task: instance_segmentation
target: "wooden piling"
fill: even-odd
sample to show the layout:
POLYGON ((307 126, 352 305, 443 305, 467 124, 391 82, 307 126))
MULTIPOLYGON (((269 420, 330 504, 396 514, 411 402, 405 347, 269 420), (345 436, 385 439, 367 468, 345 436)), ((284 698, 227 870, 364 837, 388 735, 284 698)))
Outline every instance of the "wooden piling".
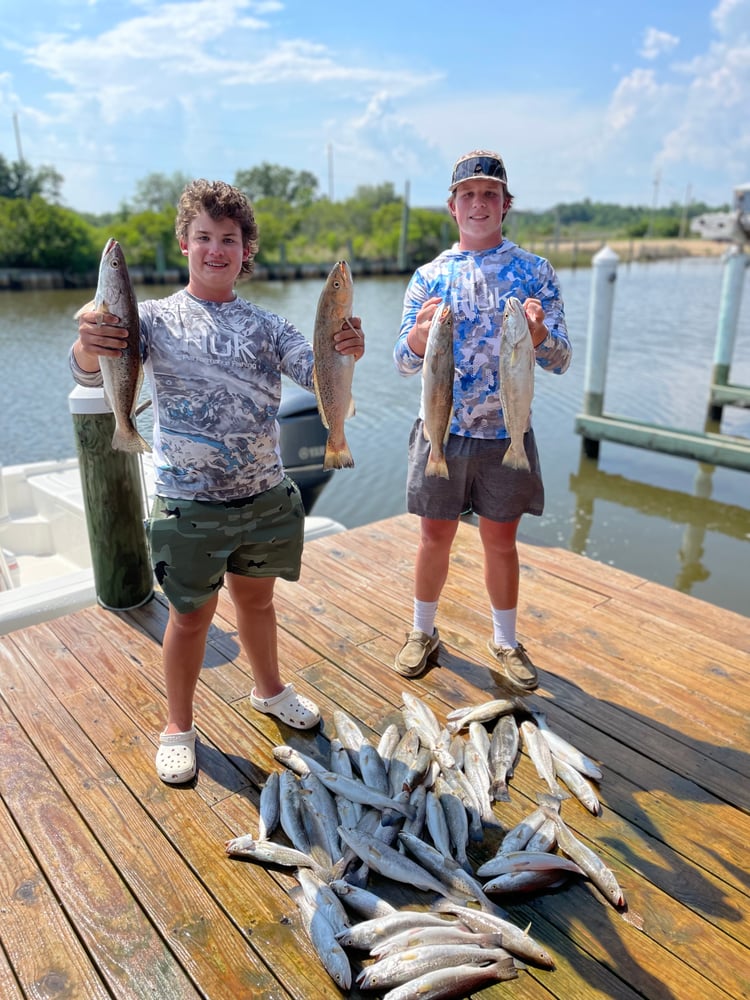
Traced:
POLYGON ((110 610, 127 610, 145 604, 153 595, 153 576, 144 525, 144 504, 141 473, 138 455, 114 450, 111 445, 115 424, 115 418, 104 397, 103 390, 78 387, 69 396, 80 469, 83 496, 97 599, 102 606, 110 610))

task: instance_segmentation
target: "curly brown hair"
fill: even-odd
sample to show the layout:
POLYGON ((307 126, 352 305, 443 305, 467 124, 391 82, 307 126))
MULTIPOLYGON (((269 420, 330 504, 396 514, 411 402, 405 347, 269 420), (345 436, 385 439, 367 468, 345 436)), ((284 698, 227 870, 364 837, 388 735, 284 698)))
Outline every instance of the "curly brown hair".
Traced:
POLYGON ((258 248, 258 228, 250 202, 243 192, 231 185, 222 181, 210 181, 201 178, 190 182, 184 189, 179 200, 175 225, 175 231, 179 240, 186 240, 190 223, 204 210, 214 220, 228 218, 234 221, 240 226, 244 248, 249 249, 249 255, 242 265, 241 273, 247 275, 252 273, 258 248))

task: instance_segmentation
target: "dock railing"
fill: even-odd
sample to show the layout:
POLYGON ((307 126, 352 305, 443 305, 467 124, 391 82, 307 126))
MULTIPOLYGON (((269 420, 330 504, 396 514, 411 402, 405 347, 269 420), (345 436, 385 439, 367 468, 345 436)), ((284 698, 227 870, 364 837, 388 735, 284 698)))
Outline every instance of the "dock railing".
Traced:
POLYGON ((575 429, 582 437, 582 449, 587 458, 598 459, 600 442, 606 440, 694 459, 704 463, 750 471, 750 440, 720 433, 721 410, 724 405, 750 406, 750 388, 731 384, 730 379, 731 358, 736 337, 744 277, 750 258, 739 245, 733 245, 726 255, 713 370, 706 424, 703 432, 668 427, 605 413, 604 397, 614 298, 619 257, 609 246, 603 247, 592 260, 592 292, 589 313, 583 411, 575 419, 575 429))

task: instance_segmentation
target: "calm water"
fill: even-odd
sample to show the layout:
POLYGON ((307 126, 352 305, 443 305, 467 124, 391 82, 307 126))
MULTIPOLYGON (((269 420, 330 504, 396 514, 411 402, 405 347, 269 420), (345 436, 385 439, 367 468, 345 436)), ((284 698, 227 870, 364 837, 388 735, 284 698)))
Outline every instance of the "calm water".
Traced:
MULTIPOLYGON (((750 474, 603 441, 598 465, 581 457, 581 439, 574 431, 575 416, 582 408, 591 271, 560 271, 574 358, 570 370, 560 377, 537 372, 534 417, 546 487, 545 516, 523 519, 520 536, 528 540, 561 546, 742 613, 750 614, 750 474)), ((706 415, 723 270, 720 259, 619 265, 604 412, 676 428, 702 431, 706 415)), ((351 527, 404 512, 407 437, 418 406, 420 380, 398 377, 390 359, 400 320, 404 277, 355 279, 355 311, 367 332, 367 355, 356 367, 354 391, 358 411, 346 430, 357 467, 335 473, 315 507, 315 514, 331 516, 351 527)), ((90 296, 75 291, 0 293, 0 346, 5 384, 0 463, 8 465, 76 454, 67 397, 72 387, 65 357, 76 330, 73 313, 90 296)), ((290 283, 249 282, 241 293, 290 318, 310 338, 321 281, 311 280, 290 283)), ((738 335, 731 367, 731 382, 750 385, 750 279, 746 278, 738 335)), ((750 410, 727 407, 722 431, 750 438, 750 410)), ((139 296, 167 294, 171 289, 138 288, 139 296)), ((139 419, 141 429, 149 430, 146 413, 139 419)))

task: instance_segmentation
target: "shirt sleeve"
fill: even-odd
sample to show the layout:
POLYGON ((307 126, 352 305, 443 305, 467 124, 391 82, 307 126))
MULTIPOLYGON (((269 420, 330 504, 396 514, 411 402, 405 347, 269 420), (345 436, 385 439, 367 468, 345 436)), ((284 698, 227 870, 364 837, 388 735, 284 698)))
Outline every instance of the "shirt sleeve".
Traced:
POLYGON ((293 324, 283 319, 278 334, 278 344, 281 368, 282 372, 300 386, 310 391, 314 391, 313 382, 313 368, 314 362, 313 347, 293 324))
POLYGON ((89 388, 96 388, 103 386, 103 377, 101 371, 89 372, 85 371, 79 366, 75 357, 72 344, 69 353, 69 364, 74 379, 77 384, 89 388))
POLYGON ((402 376, 409 376, 421 372, 424 362, 424 358, 415 353, 409 346, 407 339, 408 334, 414 326, 419 309, 429 296, 423 280, 418 270, 412 277, 408 285, 405 293, 400 331, 394 350, 394 363, 397 370, 402 376))
POLYGON ((563 304, 558 279, 552 266, 545 260, 540 269, 540 286, 533 296, 539 299, 545 312, 545 324, 549 332, 547 337, 536 349, 536 359, 539 366, 555 374, 563 374, 569 366, 572 358, 572 348, 567 329, 563 304))

